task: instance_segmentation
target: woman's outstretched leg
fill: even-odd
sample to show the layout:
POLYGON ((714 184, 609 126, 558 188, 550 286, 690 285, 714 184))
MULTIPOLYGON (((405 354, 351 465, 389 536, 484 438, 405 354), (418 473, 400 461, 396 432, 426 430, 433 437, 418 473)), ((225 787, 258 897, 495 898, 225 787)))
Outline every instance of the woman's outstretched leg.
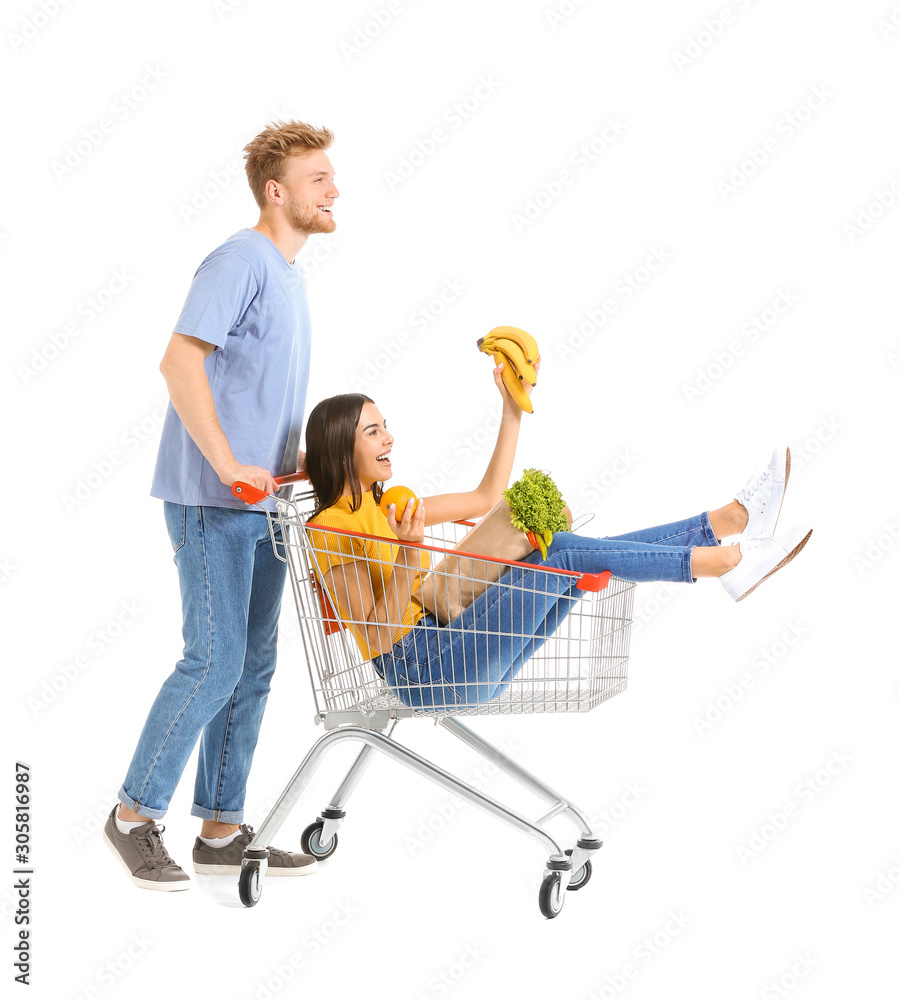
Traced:
POLYGON ((723 507, 708 511, 680 521, 671 522, 613 536, 604 536, 609 539, 639 541, 654 544, 664 543, 670 545, 697 546, 717 546, 724 537, 741 534, 747 527, 749 516, 745 507, 736 499, 723 507))
POLYGON ((610 537, 618 539, 670 544, 715 546, 724 537, 745 533, 751 536, 774 535, 790 473, 791 459, 789 447, 782 445, 775 449, 766 467, 759 474, 751 475, 732 501, 724 506, 687 519, 610 537))
POLYGON ((709 550, 700 557, 702 576, 716 576, 728 571, 739 558, 739 553, 734 554, 730 546, 720 547, 701 514, 695 518, 643 530, 626 537, 617 536, 596 538, 566 532, 556 533, 543 565, 583 573, 599 573, 609 569, 616 577, 633 582, 665 581, 691 583, 697 575, 693 567, 694 553, 703 549, 709 550), (687 545, 666 541, 683 537, 696 539, 687 545))
POLYGON ((730 547, 688 547, 586 537, 567 532, 556 534, 545 561, 533 552, 525 561, 534 563, 535 570, 514 567, 445 628, 426 628, 406 638, 396 677, 400 688, 414 676, 413 685, 426 684, 441 692, 440 699, 456 698, 461 705, 488 702, 504 690, 521 665, 554 633, 581 595, 569 576, 539 572, 542 566, 582 573, 599 573, 608 570, 620 578, 636 582, 666 580, 691 583, 696 575, 721 575, 739 558, 739 551, 730 547))
POLYGON ((687 547, 704 546, 718 546, 721 535, 717 534, 709 512, 705 512, 679 521, 670 522, 612 536, 603 536, 604 541, 638 542, 643 544, 687 547))

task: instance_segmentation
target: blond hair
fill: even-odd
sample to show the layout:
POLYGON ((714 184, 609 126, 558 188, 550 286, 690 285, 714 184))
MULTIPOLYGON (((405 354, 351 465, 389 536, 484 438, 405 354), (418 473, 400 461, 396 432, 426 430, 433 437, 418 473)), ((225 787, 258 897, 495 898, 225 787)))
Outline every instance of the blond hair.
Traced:
POLYGON ((254 197, 261 210, 266 206, 265 186, 269 180, 283 181, 289 157, 308 154, 317 149, 327 149, 333 141, 333 133, 325 127, 317 128, 300 121, 273 122, 244 147, 248 181, 254 197))

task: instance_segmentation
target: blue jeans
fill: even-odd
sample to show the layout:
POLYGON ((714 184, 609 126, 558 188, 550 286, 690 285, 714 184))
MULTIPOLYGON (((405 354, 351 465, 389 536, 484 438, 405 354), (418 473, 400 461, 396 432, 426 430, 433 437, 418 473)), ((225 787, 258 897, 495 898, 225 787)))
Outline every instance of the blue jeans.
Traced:
POLYGON ((275 666, 278 620, 287 565, 275 558, 265 513, 204 506, 186 506, 165 502, 165 517, 179 575, 183 614, 184 652, 173 673, 165 680, 146 721, 118 799, 150 819, 163 817, 197 739, 201 738, 192 815, 228 823, 242 823, 246 783, 275 666))
MULTIPOLYGON (((566 576, 539 573, 515 566, 444 628, 428 613, 391 651, 372 660, 375 666, 402 702, 413 707, 448 708, 491 701, 508 688, 511 679, 557 628, 582 594, 566 576)), ((694 546, 716 546, 718 542, 706 512, 688 519, 622 535, 599 538, 584 537, 570 532, 556 534, 545 561, 536 550, 522 561, 584 573, 596 573, 608 570, 621 579, 637 582, 658 581, 692 582, 692 551, 694 546)))

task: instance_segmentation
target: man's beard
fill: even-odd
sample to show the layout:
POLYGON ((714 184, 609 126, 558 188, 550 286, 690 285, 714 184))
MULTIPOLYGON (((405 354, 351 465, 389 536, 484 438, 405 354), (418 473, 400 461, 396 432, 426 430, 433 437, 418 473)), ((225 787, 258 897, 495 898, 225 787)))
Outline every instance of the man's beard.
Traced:
POLYGON ((334 231, 336 224, 331 214, 323 212, 316 207, 302 206, 292 199, 287 206, 286 218, 290 226, 296 231, 309 234, 316 233, 328 233, 334 231))

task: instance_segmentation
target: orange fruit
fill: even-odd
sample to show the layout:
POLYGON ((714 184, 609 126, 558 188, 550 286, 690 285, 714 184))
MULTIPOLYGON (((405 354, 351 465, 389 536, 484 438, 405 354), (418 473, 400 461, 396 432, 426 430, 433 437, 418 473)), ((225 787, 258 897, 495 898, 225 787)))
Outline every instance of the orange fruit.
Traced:
POLYGON ((409 500, 415 500, 416 504, 413 510, 417 509, 417 498, 412 490, 407 487, 398 485, 389 488, 383 494, 380 503, 380 508, 385 517, 388 516, 388 507, 392 504, 396 504, 395 517, 397 521, 401 520, 406 510, 406 506, 409 500))

